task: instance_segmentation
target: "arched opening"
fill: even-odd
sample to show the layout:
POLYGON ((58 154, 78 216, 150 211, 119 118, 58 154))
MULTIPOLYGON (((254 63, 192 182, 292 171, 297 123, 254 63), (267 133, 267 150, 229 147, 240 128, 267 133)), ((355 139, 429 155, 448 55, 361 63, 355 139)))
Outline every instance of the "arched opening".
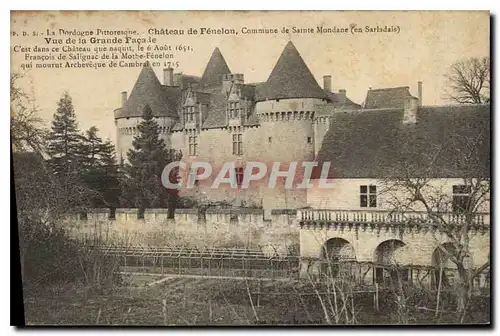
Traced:
POLYGON ((352 276, 353 272, 353 264, 352 262, 356 260, 355 250, 351 243, 344 239, 340 238, 331 238, 324 243, 321 253, 322 267, 322 273, 328 276, 336 277, 343 276, 341 277, 352 276))
POLYGON ((353 247, 351 243, 346 240, 342 238, 332 238, 327 240, 323 246, 322 251, 322 260, 339 261, 351 261, 356 259, 355 252, 353 247))
POLYGON ((403 267, 406 265, 400 265, 397 261, 397 255, 406 244, 400 240, 392 239, 380 243, 375 250, 374 255, 374 261, 375 265, 374 270, 374 281, 377 283, 391 286, 398 284, 399 281, 409 281, 411 276, 409 267, 403 267))

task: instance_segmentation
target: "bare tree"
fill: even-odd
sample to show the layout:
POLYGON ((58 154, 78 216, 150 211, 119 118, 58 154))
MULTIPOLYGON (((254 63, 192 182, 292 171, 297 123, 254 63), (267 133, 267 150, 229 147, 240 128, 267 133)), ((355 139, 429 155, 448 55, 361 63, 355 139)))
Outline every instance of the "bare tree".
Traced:
POLYGON ((489 129, 485 126, 475 136, 451 135, 445 143, 428 148, 425 152, 415 153, 408 149, 411 144, 405 149, 400 161, 400 165, 395 173, 382 180, 383 190, 389 206, 410 224, 428 228, 430 232, 434 232, 442 257, 440 261, 449 260, 456 266, 459 278, 456 284, 457 304, 460 320, 463 321, 472 293, 474 280, 490 266, 489 260, 479 267, 475 268, 470 264, 470 244, 472 235, 480 231, 489 229, 485 224, 481 213, 490 202, 490 180, 489 173, 484 171, 485 158, 478 154, 484 148, 483 143, 489 141, 489 129), (462 168, 463 177, 459 178, 460 184, 454 187, 461 189, 459 198, 451 196, 449 190, 450 186, 435 182, 437 174, 442 168, 442 163, 448 160, 448 165, 462 168), (444 236, 447 244, 441 244, 440 238, 444 236))
POLYGON ((461 104, 482 104, 490 102, 490 57, 483 57, 481 58, 471 58, 459 61, 453 64, 448 72, 445 76, 448 82, 448 88, 445 92, 445 98, 453 102, 461 104))
POLYGON ((38 115, 38 109, 33 98, 24 92, 19 86, 19 81, 23 78, 22 74, 14 73, 10 77, 10 81, 11 97, 10 101, 11 107, 11 134, 12 146, 14 151, 27 151, 34 152, 38 154, 42 154, 45 146, 44 142, 46 131, 43 127, 43 121, 38 115))

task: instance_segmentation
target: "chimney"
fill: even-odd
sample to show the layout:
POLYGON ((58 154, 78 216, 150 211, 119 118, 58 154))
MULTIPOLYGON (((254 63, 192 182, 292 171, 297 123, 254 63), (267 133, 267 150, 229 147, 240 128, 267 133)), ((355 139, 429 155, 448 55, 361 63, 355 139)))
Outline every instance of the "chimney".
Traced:
POLYGON ((173 68, 169 68, 164 68, 163 71, 163 81, 165 86, 172 86, 174 85, 173 72, 173 68))
POLYGON ((406 124, 415 124, 416 122, 416 116, 419 102, 418 98, 412 97, 414 96, 410 96, 404 99, 404 112, 403 123, 406 124))
POLYGON ((233 81, 233 75, 231 74, 224 74, 222 77, 222 93, 228 96, 232 87, 233 81))
POLYGON ((346 89, 339 89, 338 95, 339 99, 340 104, 341 103, 345 103, 346 99, 346 89))
POLYGON ((323 89, 328 92, 332 92, 331 89, 331 75, 324 75, 323 78, 323 89))
POLYGON ((418 106, 422 106, 422 81, 418 81, 418 106))
POLYGON ((127 100, 127 93, 128 92, 125 91, 121 92, 121 104, 122 108, 124 107, 127 100))

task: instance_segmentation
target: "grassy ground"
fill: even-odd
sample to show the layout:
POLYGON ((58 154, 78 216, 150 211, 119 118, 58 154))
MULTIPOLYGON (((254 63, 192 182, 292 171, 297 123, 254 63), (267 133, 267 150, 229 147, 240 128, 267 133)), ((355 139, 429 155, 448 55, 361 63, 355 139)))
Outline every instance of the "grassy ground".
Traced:
MULTIPOLYGON (((288 324, 321 324, 326 322, 317 296, 313 295, 305 296, 278 294, 299 292, 310 293, 312 289, 309 285, 295 281, 254 281, 193 277, 134 276, 123 280, 126 286, 105 290, 77 289, 73 286, 53 288, 25 297, 26 323, 31 325, 213 325, 288 324), (257 299, 257 295, 252 295, 253 308, 247 291, 264 293, 257 299)), ((367 324, 381 323, 386 324, 399 323, 393 307, 385 306, 381 299, 381 312, 375 312, 373 305, 373 295, 357 295, 354 302, 356 323, 367 324)), ((454 315, 442 316, 436 321, 433 312, 422 311, 412 314, 411 323, 444 323, 451 322, 454 315)), ((479 313, 470 317, 476 320, 468 322, 482 323, 487 321, 486 307, 478 307, 479 313)))

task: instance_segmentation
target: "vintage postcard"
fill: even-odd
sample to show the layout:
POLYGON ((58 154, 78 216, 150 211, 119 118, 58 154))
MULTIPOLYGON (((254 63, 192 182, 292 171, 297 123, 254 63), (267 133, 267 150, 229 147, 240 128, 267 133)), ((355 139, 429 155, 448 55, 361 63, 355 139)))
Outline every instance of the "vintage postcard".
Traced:
POLYGON ((486 11, 218 11, 73 11, 69 12, 11 11, 11 135, 16 214, 13 229, 19 232, 19 265, 26 325, 186 326, 327 325, 490 324, 490 182, 491 160, 490 53, 490 13, 486 11))

